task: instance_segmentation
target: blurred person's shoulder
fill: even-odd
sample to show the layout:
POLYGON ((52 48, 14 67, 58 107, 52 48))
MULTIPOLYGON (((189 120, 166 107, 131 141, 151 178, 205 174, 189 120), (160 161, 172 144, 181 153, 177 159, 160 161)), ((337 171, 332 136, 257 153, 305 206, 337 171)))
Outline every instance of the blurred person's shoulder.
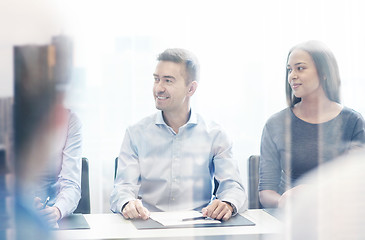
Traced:
MULTIPOLYGON (((352 182, 354 182, 350 185, 358 184, 360 181, 364 187, 365 183, 365 178, 363 177, 365 169, 365 147, 361 147, 353 150, 331 161, 324 163, 319 167, 305 175, 300 181, 304 183, 309 183, 315 185, 333 185, 340 184, 340 185, 352 182), (358 181, 353 181, 358 178, 358 181)), ((365 189, 364 191, 364 199, 365 197, 365 189)), ((365 198, 364 203, 365 205, 365 198)))
POLYGON ((292 205, 285 224, 286 231, 289 231, 293 239, 313 239, 324 240, 343 239, 344 236, 348 236, 350 240, 352 236, 357 236, 357 239, 365 239, 365 228, 363 227, 365 212, 365 192, 364 188, 365 182, 364 174, 365 164, 365 149, 362 148, 340 157, 332 161, 323 164, 303 177, 300 182, 308 186, 305 191, 301 192, 296 196, 292 205))

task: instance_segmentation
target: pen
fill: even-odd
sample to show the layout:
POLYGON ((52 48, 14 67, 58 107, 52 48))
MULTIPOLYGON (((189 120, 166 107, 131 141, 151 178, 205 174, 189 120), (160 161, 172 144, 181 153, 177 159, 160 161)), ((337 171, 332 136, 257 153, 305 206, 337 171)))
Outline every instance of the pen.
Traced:
POLYGON ((49 195, 43 205, 42 209, 45 209, 50 198, 49 195))
POLYGON ((188 221, 201 220, 205 220, 206 218, 207 217, 200 216, 200 217, 186 218, 181 220, 184 221, 188 221))

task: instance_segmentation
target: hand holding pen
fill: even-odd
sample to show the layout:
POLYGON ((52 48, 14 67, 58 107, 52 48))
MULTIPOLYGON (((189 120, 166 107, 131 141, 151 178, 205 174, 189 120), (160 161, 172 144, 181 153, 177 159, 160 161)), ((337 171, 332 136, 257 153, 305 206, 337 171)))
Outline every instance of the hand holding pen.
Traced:
MULTIPOLYGON (((33 206, 34 204, 35 209, 40 210, 44 209, 44 202, 40 199, 42 198, 36 197, 35 197, 33 201, 33 206)), ((48 203, 47 199, 46 202, 47 203, 48 203)))
POLYGON ((43 204, 42 210, 43 209, 45 209, 49 201, 50 197, 48 196, 46 200, 43 204))
POLYGON ((49 223, 50 226, 54 226, 61 217, 61 213, 57 206, 48 206, 49 200, 50 202, 50 197, 46 197, 48 198, 43 202, 42 201, 39 197, 35 197, 34 200, 34 204, 36 209, 39 210, 39 213, 42 218, 49 223))
POLYGON ((41 210, 40 211, 41 214, 48 223, 52 226, 59 221, 61 217, 61 213, 59 209, 55 206, 49 206, 47 207, 45 203, 45 208, 41 210))
POLYGON ((214 219, 226 221, 230 219, 232 215, 233 211, 233 207, 227 202, 222 201, 218 199, 215 199, 206 207, 202 209, 202 213, 204 217, 209 217, 214 219))

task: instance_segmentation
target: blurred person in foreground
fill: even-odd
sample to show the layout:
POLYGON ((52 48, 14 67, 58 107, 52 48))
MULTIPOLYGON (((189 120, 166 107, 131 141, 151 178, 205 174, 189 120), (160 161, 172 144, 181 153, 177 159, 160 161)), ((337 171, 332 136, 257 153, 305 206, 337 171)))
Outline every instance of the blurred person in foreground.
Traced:
POLYGON ((288 107, 272 116, 267 122, 262 133, 260 162, 259 173, 260 177, 259 186, 259 195, 261 204, 267 208, 284 207, 288 199, 302 190, 306 185, 300 184, 296 181, 306 173, 324 163, 330 161, 354 148, 365 144, 364 120, 360 113, 342 105, 340 101, 340 77, 336 60, 332 52, 323 43, 316 41, 308 41, 295 46, 288 52, 285 84, 288 107))
MULTIPOLYGON (((68 46, 66 38, 65 46, 60 45, 59 38, 55 38, 52 45, 34 45, 18 46, 14 48, 15 89, 14 96, 14 144, 15 202, 14 206, 15 218, 15 233, 16 239, 53 239, 48 229, 63 215, 62 208, 48 206, 38 203, 43 206, 33 206, 38 202, 34 198, 34 193, 42 186, 40 182, 42 174, 49 169, 50 164, 56 169, 61 169, 60 152, 69 141, 65 133, 65 128, 69 130, 69 124, 73 118, 63 105, 64 88, 70 77, 65 72, 71 69, 62 68, 64 62, 71 61, 67 58, 62 59, 64 47, 68 46), (56 152, 59 158, 54 158, 56 152), (63 74, 56 74, 62 70, 63 74)), ((61 182, 54 190, 46 192, 53 198, 55 193, 62 190, 65 184, 61 182)), ((65 176, 63 168, 59 173, 52 176, 54 182, 65 176)), ((74 176, 76 180, 80 176, 74 176)))
POLYGON ((115 212, 121 212, 126 219, 132 219, 137 218, 148 219, 150 211, 169 211, 192 210, 202 211, 203 215, 211 218, 227 220, 237 213, 247 209, 247 198, 239 177, 238 166, 232 155, 232 144, 227 135, 218 124, 205 120, 190 107, 190 101, 198 86, 199 67, 196 57, 189 51, 182 49, 167 49, 157 57, 158 62, 154 74, 153 98, 158 112, 141 120, 141 121, 127 129, 118 160, 118 168, 111 199, 111 209, 115 212), (213 187, 214 177, 219 183, 215 200, 213 194, 213 187))
POLYGON ((292 197, 287 204, 286 210, 284 216, 284 229, 283 234, 277 239, 314 240, 356 240, 365 239, 365 222, 364 218, 365 214, 365 180, 364 176, 365 162, 365 148, 359 150, 355 150, 331 162, 322 165, 305 176, 300 182, 308 185, 305 189, 292 197))

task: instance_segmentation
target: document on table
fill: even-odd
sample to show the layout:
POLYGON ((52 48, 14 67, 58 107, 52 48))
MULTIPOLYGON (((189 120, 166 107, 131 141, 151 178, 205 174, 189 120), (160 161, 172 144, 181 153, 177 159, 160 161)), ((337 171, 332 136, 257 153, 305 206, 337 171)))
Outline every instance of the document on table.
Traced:
POLYGON ((151 212, 150 217, 152 219, 156 221, 165 226, 189 225, 196 224, 214 224, 221 223, 221 221, 212 219, 187 220, 186 219, 194 218, 203 216, 201 212, 195 211, 175 211, 171 212, 151 212), (184 221, 182 220, 185 219, 184 221))

